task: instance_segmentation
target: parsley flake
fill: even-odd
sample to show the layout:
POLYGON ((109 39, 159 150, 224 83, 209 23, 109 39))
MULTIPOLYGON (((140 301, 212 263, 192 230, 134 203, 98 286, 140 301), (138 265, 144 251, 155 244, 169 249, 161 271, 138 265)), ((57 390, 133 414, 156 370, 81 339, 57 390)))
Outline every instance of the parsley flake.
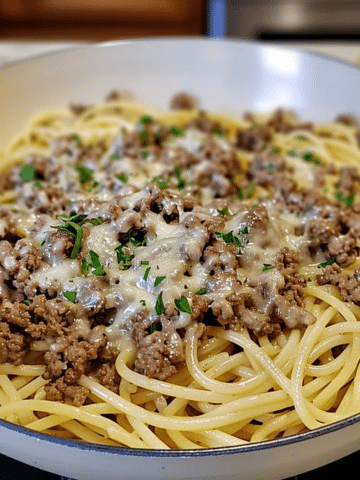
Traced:
POLYGON ((124 173, 122 173, 118 175, 117 178, 123 183, 127 183, 128 179, 128 176, 124 173))
POLYGON ((187 298, 188 297, 182 296, 181 299, 175 299, 174 301, 176 308, 180 311, 190 314, 192 310, 187 298))
POLYGON ((154 283, 154 287, 158 286, 166 277, 167 276, 158 276, 157 278, 156 276, 154 283))
POLYGON ((324 268, 329 265, 333 264, 336 260, 336 256, 331 256, 329 259, 324 262, 321 263, 316 266, 319 268, 324 268))
POLYGON ((111 160, 111 161, 120 159, 120 157, 119 153, 115 152, 113 153, 109 156, 109 160, 111 160))
POLYGON ((205 288, 201 288, 195 293, 198 295, 204 295, 206 293, 206 289, 205 288))
POLYGON ((63 291, 63 296, 70 301, 70 302, 75 303, 76 299, 76 292, 74 291, 65 291, 64 293, 63 291))
POLYGON ((348 207, 349 207, 354 203, 355 197, 355 192, 351 192, 346 198, 343 193, 339 191, 336 191, 334 194, 335 198, 346 205, 348 207))
POLYGON ((145 280, 143 281, 147 281, 151 267, 148 267, 145 271, 143 279, 145 280))
POLYGON ((275 266, 275 265, 263 263, 263 266, 262 271, 266 271, 271 269, 276 267, 275 266))
POLYGON ((33 181, 35 177, 36 173, 36 169, 35 166, 31 165, 23 165, 20 170, 19 174, 22 179, 27 182, 33 181))
POLYGON ((165 308, 162 297, 163 293, 162 290, 157 298, 155 306, 155 312, 159 315, 164 314, 165 312, 165 308))

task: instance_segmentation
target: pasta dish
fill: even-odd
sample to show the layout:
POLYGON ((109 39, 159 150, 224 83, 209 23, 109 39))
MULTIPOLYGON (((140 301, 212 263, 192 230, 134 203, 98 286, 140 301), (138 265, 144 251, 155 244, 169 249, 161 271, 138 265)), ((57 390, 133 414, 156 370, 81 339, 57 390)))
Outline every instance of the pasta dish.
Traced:
POLYGON ((341 420, 360 411, 360 197, 360 126, 352 115, 343 114, 326 124, 303 123, 293 112, 280 109, 268 114, 246 113, 239 117, 201 110, 193 96, 180 92, 171 99, 169 111, 160 111, 133 100, 128 94, 113 92, 101 103, 94 105, 70 105, 68 109, 40 112, 0 153, 1 186, 0 225, 0 418, 34 430, 81 441, 134 448, 189 449, 242 445, 296 434, 341 420))

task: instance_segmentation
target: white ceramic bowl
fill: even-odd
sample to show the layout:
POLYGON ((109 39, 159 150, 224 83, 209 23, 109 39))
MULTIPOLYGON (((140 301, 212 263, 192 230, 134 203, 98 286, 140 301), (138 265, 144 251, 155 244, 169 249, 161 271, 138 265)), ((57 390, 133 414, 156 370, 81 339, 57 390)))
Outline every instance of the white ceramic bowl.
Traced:
MULTIPOLYGON (((321 56, 243 41, 218 41, 206 39, 177 39, 173 38, 118 42, 76 48, 6 65, 0 69, 0 144, 4 143, 19 130, 30 116, 42 109, 67 106, 70 102, 89 103, 101 101, 109 91, 116 88, 132 91, 139 100, 166 109, 172 95, 181 90, 197 95, 204 109, 240 114, 247 110, 267 111, 279 106, 288 107, 297 111, 303 120, 323 121, 332 120, 338 113, 352 113, 360 116, 360 70, 355 66, 321 56)), ((334 461, 360 448, 360 414, 349 419, 311 432, 282 439, 246 446, 190 451, 168 451, 136 450, 99 446, 58 439, 4 422, 0 422, 0 452, 35 467, 81 480, 98 479, 114 480, 119 479, 148 480, 157 479, 236 480, 241 479, 274 480, 296 475, 334 461)))

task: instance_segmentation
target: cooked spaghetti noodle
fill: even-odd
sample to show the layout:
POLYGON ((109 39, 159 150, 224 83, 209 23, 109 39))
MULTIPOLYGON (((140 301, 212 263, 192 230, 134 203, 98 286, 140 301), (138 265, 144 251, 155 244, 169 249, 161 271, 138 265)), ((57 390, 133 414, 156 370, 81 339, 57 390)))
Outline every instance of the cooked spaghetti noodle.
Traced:
POLYGON ((0 226, 0 417, 37 431, 82 441, 135 448, 191 449, 238 445, 298 434, 345 418, 360 412, 360 277, 359 126, 354 118, 344 115, 325 125, 301 124, 292 113, 279 110, 268 115, 246 114, 240 118, 198 110, 190 96, 179 94, 171 104, 179 108, 163 112, 115 94, 101 104, 40 113, 0 152, 1 190, 0 226))

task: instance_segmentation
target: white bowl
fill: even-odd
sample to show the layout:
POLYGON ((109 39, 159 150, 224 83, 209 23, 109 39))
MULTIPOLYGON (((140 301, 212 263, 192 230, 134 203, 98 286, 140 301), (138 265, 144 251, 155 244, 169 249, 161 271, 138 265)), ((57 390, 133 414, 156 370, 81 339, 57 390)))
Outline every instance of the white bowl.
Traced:
MULTIPOLYGON (((140 101, 166 109, 173 94, 179 91, 186 91, 199 97, 203 109, 240 114, 247 110, 268 111, 280 106, 292 108, 305 120, 321 121, 332 120, 338 113, 352 113, 360 116, 360 70, 353 65, 314 54, 268 46, 246 41, 218 41, 206 39, 176 39, 172 38, 116 42, 76 48, 6 65, 0 69, 0 145, 9 140, 32 115, 42 109, 67 106, 70 102, 89 103, 101 101, 111 89, 131 90, 140 101)), ((0 421, 0 452, 11 457, 41 469, 82 480, 97 479, 131 479, 142 480, 161 479, 234 480, 250 478, 272 480, 284 478, 317 468, 356 451, 360 443, 360 414, 349 419, 303 434, 253 445, 191 451, 161 451, 106 447, 59 439, 0 421)))

